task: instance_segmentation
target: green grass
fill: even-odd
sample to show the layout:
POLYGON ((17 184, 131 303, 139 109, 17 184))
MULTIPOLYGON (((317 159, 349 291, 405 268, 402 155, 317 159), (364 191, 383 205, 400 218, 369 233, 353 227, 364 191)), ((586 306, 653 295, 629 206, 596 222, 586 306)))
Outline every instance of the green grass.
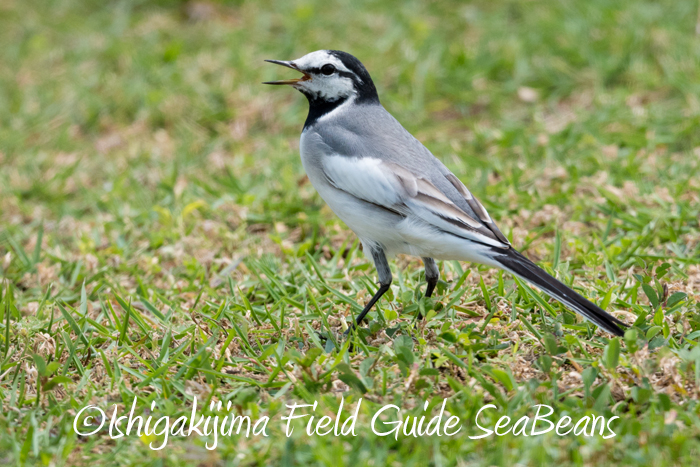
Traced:
POLYGON ((0 458, 2 465, 475 465, 692 465, 700 453, 700 97, 700 37, 696 34, 697 0, 610 2, 601 0, 436 2, 394 1, 188 3, 173 1, 7 1, 0 5, 0 458), (545 296, 521 287, 512 277, 478 265, 442 262, 442 281, 433 300, 421 298, 425 286, 420 260, 402 257, 392 262, 395 283, 352 343, 335 338, 375 290, 376 275, 353 234, 331 213, 305 178, 298 154, 298 138, 308 104, 298 92, 259 85, 285 74, 262 59, 291 59, 320 48, 344 49, 361 58, 375 79, 383 104, 473 190, 515 245, 537 262, 634 327, 625 338, 615 342, 545 296), (234 413, 271 417, 267 437, 219 439, 218 449, 208 452, 202 439, 169 439, 168 450, 150 451, 148 438, 77 437, 72 428, 75 413, 86 404, 129 406, 136 395, 140 412, 157 400, 156 415, 188 415, 193 395, 232 403, 234 413), (564 436, 467 438, 480 433, 473 420, 478 410, 489 402, 499 407, 481 418, 492 427, 498 416, 534 416, 533 404, 550 404, 558 416, 615 415, 614 438, 564 436), (455 437, 376 437, 367 428, 375 410, 389 402, 421 416, 424 400, 438 406, 445 397, 448 411, 463 420, 463 430, 455 437), (356 437, 307 437, 301 423, 287 439, 281 420, 286 403, 319 401, 316 415, 335 413, 342 395, 347 408, 363 398, 356 437), (426 321, 415 323, 418 310, 428 313, 426 321), (335 337, 324 343, 316 331, 335 337))

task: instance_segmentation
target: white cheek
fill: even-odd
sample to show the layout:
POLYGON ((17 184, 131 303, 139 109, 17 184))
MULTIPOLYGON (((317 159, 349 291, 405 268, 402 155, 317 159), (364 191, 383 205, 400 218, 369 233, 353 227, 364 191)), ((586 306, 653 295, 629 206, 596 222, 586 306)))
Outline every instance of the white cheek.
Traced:
POLYGON ((314 97, 330 101, 346 98, 355 93, 354 85, 350 79, 325 79, 316 77, 308 81, 299 82, 306 91, 314 95, 314 97))

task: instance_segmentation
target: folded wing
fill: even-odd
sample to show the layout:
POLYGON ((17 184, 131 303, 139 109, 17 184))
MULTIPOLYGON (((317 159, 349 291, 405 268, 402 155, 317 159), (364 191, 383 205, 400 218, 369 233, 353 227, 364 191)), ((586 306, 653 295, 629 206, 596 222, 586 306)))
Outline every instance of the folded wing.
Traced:
POLYGON ((414 173, 396 164, 369 157, 357 158, 342 156, 330 156, 323 159, 323 170, 330 183, 336 188, 363 200, 386 208, 406 216, 412 216, 438 229, 463 238, 499 248, 509 248, 510 244, 494 224, 484 208, 454 175, 450 174, 445 176, 465 200, 477 216, 475 217, 458 206, 449 196, 439 189, 425 177, 414 173))

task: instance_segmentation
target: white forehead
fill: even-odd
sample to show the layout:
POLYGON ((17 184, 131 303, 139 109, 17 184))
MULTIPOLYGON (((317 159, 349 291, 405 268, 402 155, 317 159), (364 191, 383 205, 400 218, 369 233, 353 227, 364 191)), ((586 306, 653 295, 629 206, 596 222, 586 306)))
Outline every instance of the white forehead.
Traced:
POLYGON ((313 68, 319 68, 326 64, 333 64, 338 71, 351 72, 343 63, 343 62, 334 55, 325 50, 320 50, 308 54, 298 59, 293 61, 296 65, 302 69, 313 68))

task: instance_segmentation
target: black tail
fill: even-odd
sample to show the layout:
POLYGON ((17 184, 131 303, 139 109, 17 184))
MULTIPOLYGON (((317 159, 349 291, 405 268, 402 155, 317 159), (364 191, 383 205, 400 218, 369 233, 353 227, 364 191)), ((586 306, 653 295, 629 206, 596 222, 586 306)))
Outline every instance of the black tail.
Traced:
POLYGON ((547 273, 516 250, 511 248, 507 250, 494 249, 493 259, 501 264, 502 268, 524 280, 538 287, 554 298, 608 332, 618 336, 623 336, 624 332, 619 326, 627 327, 626 324, 607 313, 601 308, 589 301, 573 290, 547 273))

